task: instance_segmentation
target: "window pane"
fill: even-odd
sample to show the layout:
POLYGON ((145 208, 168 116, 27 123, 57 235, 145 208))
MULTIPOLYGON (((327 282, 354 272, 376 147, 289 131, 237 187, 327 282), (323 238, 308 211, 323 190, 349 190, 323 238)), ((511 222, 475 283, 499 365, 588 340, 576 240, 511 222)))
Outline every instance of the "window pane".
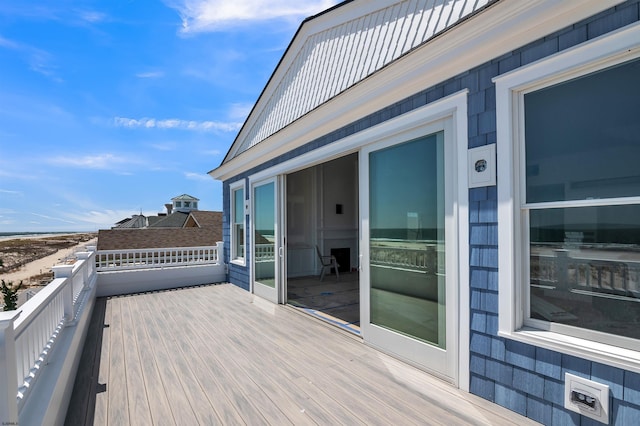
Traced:
POLYGON ((640 60, 635 60, 627 63, 525 95, 526 185, 527 203, 600 198, 640 196, 640 168, 637 163, 640 153, 640 60))
POLYGON ((234 224, 234 233, 235 231, 234 237, 235 249, 234 258, 244 258, 244 223, 234 224))
POLYGON ((238 189, 233 191, 233 212, 232 240, 234 247, 232 248, 233 258, 244 258, 244 226, 245 222, 244 209, 244 193, 243 189, 238 189))
POLYGON ((530 210, 530 276, 531 282, 530 317, 628 337, 640 338, 640 205, 530 210))
POLYGON ((244 195, 242 189, 234 190, 234 223, 239 223, 244 221, 244 195))
POLYGON ((428 137, 371 153, 370 158, 370 304, 371 323, 408 335, 444 348, 445 344, 444 327, 445 298, 444 243, 444 173, 443 134, 439 133, 428 137))

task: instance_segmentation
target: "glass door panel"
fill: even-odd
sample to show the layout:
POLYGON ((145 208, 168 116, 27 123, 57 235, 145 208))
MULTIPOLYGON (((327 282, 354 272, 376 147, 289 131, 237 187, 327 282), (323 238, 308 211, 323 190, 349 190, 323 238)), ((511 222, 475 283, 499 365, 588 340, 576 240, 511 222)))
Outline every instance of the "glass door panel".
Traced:
POLYGON ((441 133, 371 153, 369 158, 370 188, 370 262, 369 266, 371 293, 370 307, 371 323, 445 349, 445 322, 444 217, 443 137, 441 133))
POLYGON ((252 186, 252 195, 253 253, 253 293, 278 303, 278 283, 279 260, 278 256, 279 240, 277 221, 277 182, 275 178, 266 182, 260 183, 252 186))
POLYGON ((456 281, 457 250, 454 212, 455 188, 455 144, 447 134, 451 122, 441 121, 425 127, 425 136, 407 141, 388 140, 364 148, 360 157, 361 211, 362 220, 361 329, 365 342, 384 351, 416 364, 442 378, 455 383, 457 379, 457 314, 456 281))

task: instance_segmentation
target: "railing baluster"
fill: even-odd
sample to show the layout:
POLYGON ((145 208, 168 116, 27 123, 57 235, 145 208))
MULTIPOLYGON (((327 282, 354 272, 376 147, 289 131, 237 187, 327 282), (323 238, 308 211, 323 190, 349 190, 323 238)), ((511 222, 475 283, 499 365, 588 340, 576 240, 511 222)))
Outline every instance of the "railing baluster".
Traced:
MULTIPOLYGON (((111 270, 120 270, 140 268, 162 268, 172 266, 182 266, 191 264, 214 263, 219 263, 222 258, 223 243, 221 242, 215 246, 205 247, 198 247, 145 249, 102 251, 96 254, 94 265, 95 272, 111 270)), ((262 260, 275 259, 274 254, 273 245, 269 243, 268 247, 260 248, 261 256, 262 260)))

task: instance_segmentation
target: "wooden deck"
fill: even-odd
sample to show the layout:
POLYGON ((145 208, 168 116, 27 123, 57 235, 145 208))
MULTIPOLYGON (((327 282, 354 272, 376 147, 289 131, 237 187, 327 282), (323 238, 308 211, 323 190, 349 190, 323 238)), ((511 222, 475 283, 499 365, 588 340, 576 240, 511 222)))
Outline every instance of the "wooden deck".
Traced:
POLYGON ((102 299, 98 299, 65 424, 125 425, 270 424, 280 425, 333 424, 401 425, 422 424, 526 425, 534 423, 501 407, 459 390, 363 344, 360 339, 294 310, 254 298, 250 294, 230 284, 220 284, 200 287, 102 299))

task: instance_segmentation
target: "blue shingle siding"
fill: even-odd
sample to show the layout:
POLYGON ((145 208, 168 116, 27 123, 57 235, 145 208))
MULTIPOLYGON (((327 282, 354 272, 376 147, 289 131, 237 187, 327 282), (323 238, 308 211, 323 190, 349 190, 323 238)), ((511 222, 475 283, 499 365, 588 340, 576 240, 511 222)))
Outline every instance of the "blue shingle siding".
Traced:
POLYGON ((624 374, 624 393, 623 400, 629 403, 640 406, 640 374, 626 371, 624 374))
MULTIPOLYGON (((471 317, 471 357, 472 363, 470 387, 471 392, 545 424, 562 425, 590 425, 592 420, 564 409, 564 373, 569 372, 610 386, 612 398, 612 411, 611 424, 636 424, 640 409, 640 374, 627 371, 549 350, 497 337, 497 321, 494 299, 497 295, 497 264, 489 253, 497 247, 497 206, 496 187, 471 189, 469 193, 471 317), (506 380, 512 373, 512 383, 506 380), (491 348, 487 355, 487 344, 491 348), (485 358, 484 365, 479 358, 485 358), (484 366, 484 374, 479 366, 484 366)), ((464 81, 477 83, 476 91, 469 86, 468 110, 469 118, 469 148, 495 141, 495 87, 490 82, 493 77, 571 47, 640 19, 639 2, 634 0, 618 6, 589 19, 571 26, 476 68, 464 76, 464 81)))
POLYGON ((527 396, 525 393, 516 391, 509 386, 505 386, 496 382, 495 389, 495 400, 494 402, 502 406, 518 413, 526 417, 527 396))
POLYGON ((477 375, 472 373, 470 379, 470 392, 481 397, 491 401, 495 401, 495 382, 489 379, 487 379, 481 375, 477 375))
POLYGON ((536 360, 535 368, 535 372, 543 376, 549 377, 558 380, 562 379, 562 373, 561 362, 562 358, 560 353, 542 348, 536 348, 536 352, 535 356, 536 360))
POLYGON ((549 408, 547 403, 544 401, 536 398, 528 397, 527 402, 526 416, 544 425, 549 425, 552 421, 552 412, 549 408))
MULTIPOLYGON (((599 364, 576 357, 502 338, 497 335, 498 321, 498 267, 497 186, 469 189, 470 252, 468 256, 470 268, 470 392, 545 424, 560 425, 591 425, 591 420, 564 409, 564 376, 566 372, 609 384, 612 390, 612 424, 634 424, 640 414, 640 374, 630 372, 599 364)), ((368 128, 444 97, 462 89, 468 89, 468 148, 496 142, 496 94, 492 79, 498 75, 564 50, 626 25, 640 20, 640 0, 631 0, 583 21, 572 25, 425 90, 312 141, 235 178, 245 177, 368 128)), ((249 289, 249 269, 230 264, 228 280, 244 288, 249 289)), ((229 218, 225 215, 225 260, 228 261, 229 218)), ((228 182, 224 182, 224 207, 228 215, 228 182)))
MULTIPOLYGON (((230 185, 247 176, 243 175, 234 178, 223 183, 223 227, 224 249, 224 261, 228 266, 227 281, 246 290, 249 290, 249 270, 248 265, 250 261, 250 252, 247 245, 245 248, 245 266, 234 264, 230 262, 230 256, 231 252, 230 241, 231 223, 229 205, 230 207, 230 185)), ((249 241, 249 234, 250 226, 247 218, 245 224, 245 242, 249 241)), ((245 199, 248 199, 248 190, 245 182, 244 194, 245 192, 245 199)))
POLYGON ((562 406, 553 405, 551 406, 552 416, 551 425, 580 425, 581 416, 577 413, 570 411, 565 410, 562 406))
POLYGON ((564 400, 564 382, 562 381, 550 379, 544 379, 544 390, 543 399, 547 401, 555 401, 560 402, 564 400))

